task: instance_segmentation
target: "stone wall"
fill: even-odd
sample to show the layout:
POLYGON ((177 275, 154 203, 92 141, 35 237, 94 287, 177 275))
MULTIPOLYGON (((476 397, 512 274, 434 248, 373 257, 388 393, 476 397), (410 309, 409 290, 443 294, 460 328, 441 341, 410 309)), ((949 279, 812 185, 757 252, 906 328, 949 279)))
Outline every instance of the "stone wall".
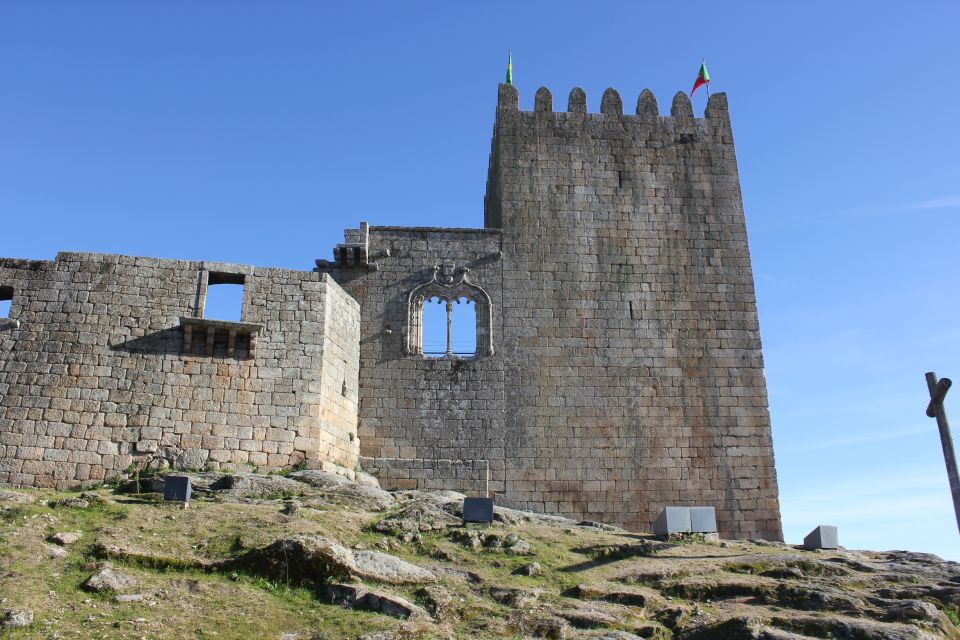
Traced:
POLYGON ((625 115, 617 92, 604 93, 600 114, 586 113, 584 92, 573 90, 567 112, 553 112, 550 92, 540 89, 533 112, 519 112, 515 88, 501 85, 485 203, 486 230, 364 228, 350 231, 335 264, 319 263, 362 303, 360 438, 362 454, 387 486, 477 490, 476 481, 464 473, 479 460, 489 462, 492 488, 504 504, 648 529, 663 505, 715 505, 721 532, 728 536, 782 538, 755 298, 734 150, 725 94, 712 95, 704 119, 694 119, 689 99, 678 93, 668 117, 660 116, 652 93, 641 94, 635 115, 625 115), (410 293, 429 278, 433 264, 468 265, 470 278, 491 293, 495 353, 468 360, 427 358, 404 349, 411 328, 410 293))
POLYGON ((407 355, 409 292, 432 280, 433 266, 454 266, 454 270, 468 268, 468 281, 490 293, 494 327, 500 327, 502 275, 499 257, 500 230, 432 228, 369 227, 364 245, 377 270, 364 265, 335 267, 330 273, 362 303, 361 337, 360 440, 364 469, 374 468, 394 488, 426 488, 475 489, 480 486, 487 459, 491 467, 491 490, 505 491, 504 361, 494 356, 467 360, 407 355))
POLYGON ((358 382, 358 306, 333 280, 315 273, 234 265, 93 254, 60 253, 54 261, 0 260, 0 285, 14 289, 9 318, 0 322, 0 483, 62 487, 107 478, 131 465, 167 462, 184 469, 231 464, 275 468, 306 461, 354 467, 357 461, 356 421, 358 382), (210 273, 245 280, 242 323, 194 321, 188 342, 180 319, 200 316, 210 273))

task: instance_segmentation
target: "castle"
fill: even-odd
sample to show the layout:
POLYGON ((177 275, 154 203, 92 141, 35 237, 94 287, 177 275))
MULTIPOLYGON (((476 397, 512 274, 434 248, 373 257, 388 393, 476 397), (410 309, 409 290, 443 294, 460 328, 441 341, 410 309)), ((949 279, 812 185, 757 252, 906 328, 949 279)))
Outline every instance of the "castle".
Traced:
POLYGON ((135 465, 183 468, 282 467, 303 463, 349 474, 360 466, 390 488, 453 489, 476 495, 490 490, 502 504, 647 530, 663 505, 715 505, 720 532, 729 537, 783 539, 753 282, 726 95, 711 95, 703 119, 694 117, 689 97, 678 92, 666 117, 648 90, 639 95, 635 115, 626 115, 617 91, 604 92, 600 113, 587 113, 584 91, 573 89, 566 111, 554 112, 550 91, 540 88, 532 112, 520 111, 516 88, 500 84, 484 205, 484 229, 367 226, 347 230, 331 261, 318 260, 312 272, 100 254, 61 253, 52 261, 0 259, 0 300, 10 300, 10 312, 0 323, 0 484, 63 487, 104 480, 135 465), (469 301, 475 310, 475 354, 457 355, 449 345, 438 354, 424 353, 424 305, 434 299, 447 304, 469 301), (242 323, 204 319, 207 288, 223 282, 243 286, 242 323))

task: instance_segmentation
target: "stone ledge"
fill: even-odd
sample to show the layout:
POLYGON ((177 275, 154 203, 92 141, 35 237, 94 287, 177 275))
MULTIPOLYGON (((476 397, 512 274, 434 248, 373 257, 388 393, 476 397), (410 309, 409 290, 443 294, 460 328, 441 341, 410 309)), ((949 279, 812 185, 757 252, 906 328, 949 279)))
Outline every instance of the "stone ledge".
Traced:
POLYGON ((240 336, 249 336, 249 358, 255 357, 257 337, 264 329, 263 325, 257 324, 199 318, 180 317, 179 322, 183 330, 183 353, 191 353, 194 334, 199 332, 206 336, 206 354, 212 357, 216 333, 220 331, 227 332, 228 336, 227 356, 233 356, 235 352, 236 338, 240 336))

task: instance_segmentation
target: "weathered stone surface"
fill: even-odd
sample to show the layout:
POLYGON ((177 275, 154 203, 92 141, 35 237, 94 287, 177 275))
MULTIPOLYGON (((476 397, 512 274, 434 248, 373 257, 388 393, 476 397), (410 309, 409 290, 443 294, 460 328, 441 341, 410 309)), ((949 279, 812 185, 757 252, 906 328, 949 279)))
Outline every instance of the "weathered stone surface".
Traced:
POLYGON ((317 583, 329 580, 369 579, 392 584, 421 584, 433 582, 437 579, 433 573, 389 554, 366 550, 354 551, 336 542, 317 536, 298 536, 293 538, 278 540, 265 547, 251 551, 237 560, 237 564, 256 573, 295 584, 317 583))
POLYGON ((327 472, 320 470, 306 469, 290 473, 288 477, 291 479, 306 483, 311 486, 321 488, 338 487, 349 484, 351 481, 347 478, 341 475, 327 472))
POLYGON ((374 590, 359 584, 340 584, 334 583, 323 586, 323 593, 332 604, 354 608, 359 610, 370 611, 397 618, 406 619, 413 617, 425 618, 429 617, 426 611, 401 596, 378 590, 374 590))
POLYGON ((419 584, 432 582, 436 579, 435 575, 431 572, 391 555, 375 551, 354 551, 354 572, 356 576, 394 584, 419 584))
POLYGON ((58 559, 66 556, 68 553, 65 549, 59 546, 48 545, 44 545, 44 550, 48 558, 54 559, 58 559))
POLYGON ((489 591, 490 597, 495 601, 500 604, 512 607, 524 607, 529 605, 538 600, 540 593, 538 590, 522 588, 506 587, 491 587, 489 591))
POLYGON ((622 622, 622 619, 618 616, 606 611, 595 609, 572 609, 570 610, 556 611, 555 614, 568 622, 574 627, 581 629, 592 629, 611 626, 622 622))
POLYGON ((73 531, 75 532, 59 532, 50 536, 50 541, 62 546, 70 545, 78 541, 82 537, 82 533, 73 531))
POLYGON ((305 486, 295 480, 277 475, 265 475, 244 473, 226 475, 212 485, 210 490, 229 493, 235 496, 250 498, 277 498, 301 495, 305 490, 305 486))
POLYGON ((449 527, 460 525, 460 521, 446 511, 433 501, 425 500, 415 500, 378 522, 375 527, 376 531, 397 533, 402 532, 415 532, 437 530, 443 530, 449 527))
POLYGON ((454 603, 454 596, 445 588, 439 585, 428 585, 416 591, 416 595, 425 602, 427 612, 437 621, 443 621, 449 618, 453 611, 454 603))
POLYGON ((113 567, 108 565, 92 576, 84 583, 84 588, 95 592, 110 591, 121 591, 133 588, 138 585, 138 581, 134 578, 113 567))
POLYGON ((3 618, 0 622, 0 627, 7 628, 21 628, 29 626, 33 623, 33 614, 32 610, 21 609, 17 610, 11 610, 6 612, 3 618))
POLYGON ((0 489, 0 505, 9 504, 27 504, 31 503, 35 500, 32 496, 19 492, 4 489, 0 489))
POLYGON ((524 565, 515 570, 513 574, 522 575, 533 577, 540 575, 542 572, 542 566, 537 562, 532 562, 524 565))
POLYGON ((230 467, 288 468, 303 462, 355 467, 360 445, 356 437, 359 357, 359 306, 328 274, 220 263, 62 252, 53 261, 0 261, 0 286, 12 287, 18 330, 0 331, 0 388, 5 400, 0 408, 0 484, 64 488, 120 475, 133 464, 142 469, 230 467), (243 283, 242 323, 202 320, 208 286, 224 276, 243 283), (43 391, 17 380, 42 379, 43 391), (201 325, 181 324, 180 317, 201 325), (208 346, 207 328, 214 329, 208 346))
POLYGON ((903 600, 903 601, 888 603, 884 608, 886 620, 907 622, 917 620, 915 621, 935 622, 941 619, 941 614, 935 606, 928 602, 917 600, 903 600))
POLYGON ((581 584, 574 588, 573 593, 577 598, 592 600, 599 600, 641 608, 647 605, 650 599, 650 595, 639 591, 633 591, 622 589, 611 588, 600 585, 589 585, 581 584))
POLYGON ((90 501, 77 497, 71 497, 58 501, 55 506, 82 509, 87 509, 90 505, 90 501))

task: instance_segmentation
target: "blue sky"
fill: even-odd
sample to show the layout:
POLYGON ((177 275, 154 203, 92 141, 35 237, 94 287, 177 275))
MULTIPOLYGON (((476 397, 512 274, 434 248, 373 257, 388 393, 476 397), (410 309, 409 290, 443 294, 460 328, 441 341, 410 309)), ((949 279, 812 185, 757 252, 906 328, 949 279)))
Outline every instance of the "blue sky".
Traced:
MULTIPOLYGON (((552 2, 416 3, 65 1, 0 1, 0 256, 50 259, 62 249, 311 268, 314 258, 329 258, 344 229, 359 224, 479 226, 496 93, 510 47, 522 108, 530 109, 536 88, 547 85, 561 106, 573 85, 586 89, 589 109, 597 112, 603 88, 616 87, 628 109, 647 86, 665 109, 676 90, 689 90, 701 58, 707 57, 714 91, 728 91, 756 278, 786 538, 794 542, 819 523, 839 525, 841 543, 851 548, 913 548, 960 560, 960 545, 934 420, 925 417, 925 370, 960 377, 960 307, 956 267, 960 180, 956 27, 960 14, 957 2, 735 3, 552 2)), ((948 396, 947 406, 960 426, 960 398, 948 396)), ((706 97, 701 90, 693 102, 700 113, 706 97)))

